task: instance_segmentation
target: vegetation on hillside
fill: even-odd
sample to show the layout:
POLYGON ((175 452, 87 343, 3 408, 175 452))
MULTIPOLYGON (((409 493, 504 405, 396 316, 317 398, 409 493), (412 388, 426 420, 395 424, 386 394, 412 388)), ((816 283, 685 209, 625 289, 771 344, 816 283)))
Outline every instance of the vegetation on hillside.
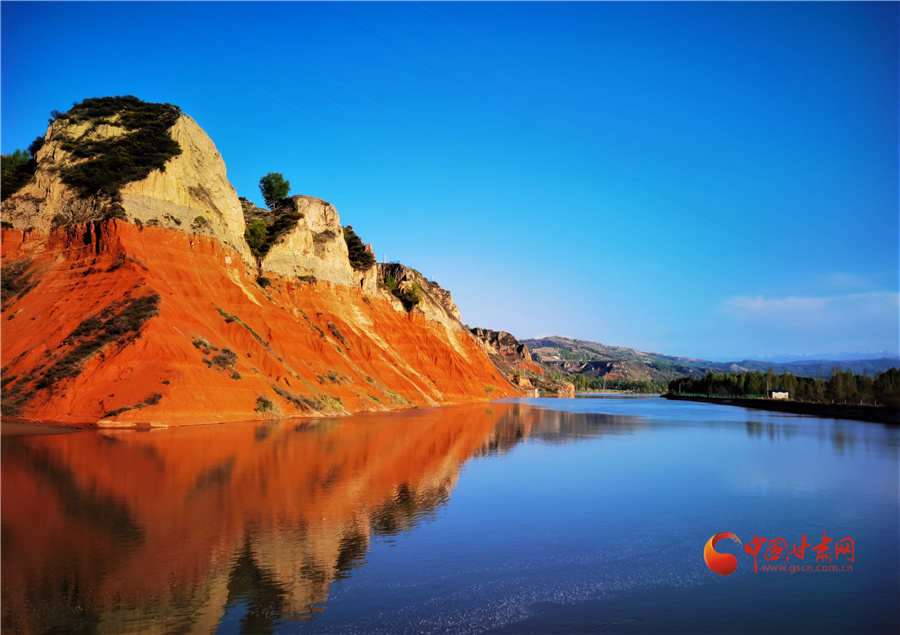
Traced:
POLYGON ((111 304, 99 313, 85 319, 70 333, 59 347, 65 351, 52 362, 21 377, 5 374, 0 395, 3 416, 18 416, 21 407, 33 397, 34 390, 53 388, 58 382, 78 376, 87 361, 111 345, 125 346, 138 337, 141 329, 147 321, 158 315, 159 295, 153 294, 142 297, 132 298, 111 304))
POLYGON ((355 270, 364 271, 369 269, 374 266, 376 261, 374 256, 371 252, 367 250, 365 245, 350 225, 343 226, 343 234, 348 250, 348 257, 351 265, 355 270))
POLYGON ((26 294, 36 286, 39 280, 36 269, 32 267, 33 261, 26 259, 15 262, 6 263, 0 270, 0 295, 2 295, 2 303, 4 307, 13 300, 26 294))
POLYGON ((687 360, 651 353, 647 353, 620 346, 611 346, 589 341, 554 336, 537 339, 526 339, 522 340, 536 356, 538 360, 551 366, 562 367, 564 362, 629 362, 633 372, 646 373, 652 381, 665 382, 671 379, 686 375, 700 377, 709 372, 728 370, 728 365, 696 360, 687 360))
POLYGON ((121 188, 128 183, 145 179, 154 169, 164 171, 167 161, 181 153, 180 145, 170 136, 169 131, 180 115, 180 109, 170 104, 146 103, 132 95, 86 99, 65 113, 53 112, 54 119, 74 124, 90 123, 86 134, 79 138, 64 136, 60 138, 62 148, 81 161, 60 170, 60 177, 64 183, 76 189, 84 196, 100 196, 107 199, 106 216, 123 217, 120 194, 121 188), (126 129, 126 134, 90 140, 90 133, 102 124, 114 125, 126 129))
POLYGON ((245 238, 252 252, 256 258, 261 259, 267 254, 273 244, 282 236, 295 228, 299 220, 303 218, 303 214, 282 208, 275 210, 270 223, 258 218, 250 220, 245 229, 245 238))
POLYGON ((0 157, 0 191, 4 198, 14 193, 23 187, 33 177, 37 164, 32 153, 17 149, 12 154, 0 157))
POLYGON ((422 293, 420 285, 415 283, 405 290, 400 287, 393 275, 388 274, 383 277, 383 284, 396 298, 400 300, 407 312, 411 311, 422 299, 422 293))
POLYGON ((758 371, 735 374, 721 374, 711 373, 701 378, 687 377, 670 381, 668 388, 669 392, 675 394, 727 395, 742 397, 756 397, 765 395, 768 390, 781 390, 789 392, 791 400, 822 403, 887 405, 893 407, 900 407, 900 370, 894 368, 876 374, 874 378, 866 374, 858 375, 835 368, 829 379, 798 377, 787 372, 777 375, 771 369, 765 373, 758 371))
POLYGON ((540 361, 559 365, 563 362, 630 361, 642 363, 652 379, 668 381, 683 376, 702 377, 709 373, 742 373, 756 370, 764 372, 771 367, 775 373, 789 372, 794 375, 807 377, 828 376, 835 365, 858 374, 866 372, 871 376, 897 365, 897 358, 864 359, 835 361, 824 359, 814 359, 784 362, 749 360, 718 362, 645 352, 625 347, 606 345, 600 343, 557 336, 521 340, 540 361))

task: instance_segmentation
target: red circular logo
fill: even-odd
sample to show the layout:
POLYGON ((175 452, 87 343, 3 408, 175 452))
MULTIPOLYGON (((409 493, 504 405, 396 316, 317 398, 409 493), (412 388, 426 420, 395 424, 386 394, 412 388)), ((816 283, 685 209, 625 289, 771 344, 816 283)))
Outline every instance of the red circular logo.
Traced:
POLYGON ((708 567, 714 572, 723 576, 732 574, 737 569, 737 560, 734 555, 726 553, 720 553, 715 550, 715 545, 721 540, 725 538, 730 538, 740 545, 741 543, 740 539, 734 534, 727 532, 721 532, 712 536, 705 545, 704 552, 704 560, 708 567))

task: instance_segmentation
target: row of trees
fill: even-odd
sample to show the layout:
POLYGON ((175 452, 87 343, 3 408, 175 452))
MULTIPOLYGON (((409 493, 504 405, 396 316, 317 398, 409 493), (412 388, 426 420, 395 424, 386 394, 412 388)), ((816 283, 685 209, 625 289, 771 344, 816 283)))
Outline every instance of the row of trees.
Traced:
POLYGON ((827 380, 819 378, 797 377, 788 372, 776 376, 771 369, 765 373, 758 371, 742 373, 709 374, 701 378, 688 377, 672 380, 668 386, 669 393, 682 393, 712 395, 728 395, 750 397, 764 396, 768 390, 786 390, 794 400, 823 403, 872 404, 900 407, 900 369, 893 368, 870 377, 866 373, 858 375, 835 368, 827 380))
POLYGON ((576 392, 604 390, 628 391, 643 394, 655 394, 667 392, 668 387, 665 381, 650 381, 622 379, 615 379, 596 377, 588 377, 576 373, 572 378, 565 377, 566 382, 571 380, 575 387, 576 392))

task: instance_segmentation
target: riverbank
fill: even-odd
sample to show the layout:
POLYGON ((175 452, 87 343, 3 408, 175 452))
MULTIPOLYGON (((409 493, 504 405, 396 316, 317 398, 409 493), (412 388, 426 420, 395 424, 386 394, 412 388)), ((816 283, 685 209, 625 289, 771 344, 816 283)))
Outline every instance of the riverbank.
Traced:
POLYGON ((900 413, 897 409, 884 406, 810 403, 785 400, 733 398, 669 395, 663 395, 665 399, 692 401, 737 406, 748 408, 796 414, 805 414, 819 417, 849 419, 882 423, 893 425, 900 425, 900 413))

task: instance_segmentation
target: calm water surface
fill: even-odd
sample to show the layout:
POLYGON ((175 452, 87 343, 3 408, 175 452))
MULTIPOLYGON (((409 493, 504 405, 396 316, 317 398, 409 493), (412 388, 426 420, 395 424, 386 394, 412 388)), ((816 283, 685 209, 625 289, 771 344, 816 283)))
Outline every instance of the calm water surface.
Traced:
POLYGON ((607 397, 602 399, 526 400, 316 421, 221 425, 148 431, 111 431, 32 436, 10 427, 2 440, 2 628, 8 633, 292 633, 593 633, 597 632, 680 633, 887 633, 900 631, 899 429, 876 424, 793 416, 707 404, 607 397), (826 538, 854 539, 854 562, 830 546, 831 564, 852 565, 853 571, 754 572, 753 557, 728 539, 717 547, 738 557, 736 573, 720 577, 705 566, 702 547, 713 534, 728 531, 748 544, 756 537, 785 539, 789 548, 805 535, 812 546, 787 564, 821 565, 812 549, 826 538))

